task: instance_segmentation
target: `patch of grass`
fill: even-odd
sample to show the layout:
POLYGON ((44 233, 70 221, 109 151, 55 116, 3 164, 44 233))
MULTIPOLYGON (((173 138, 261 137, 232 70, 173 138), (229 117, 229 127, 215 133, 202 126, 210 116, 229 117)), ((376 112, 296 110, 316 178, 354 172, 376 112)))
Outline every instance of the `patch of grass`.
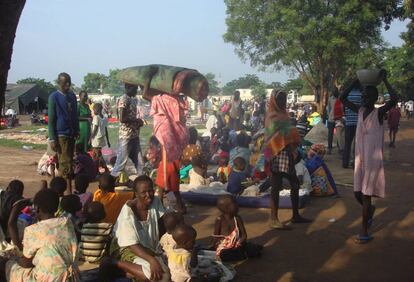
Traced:
POLYGON ((47 129, 47 126, 45 125, 23 125, 21 126, 16 127, 9 129, 4 129, 0 131, 0 133, 10 133, 14 132, 29 131, 35 131, 38 129, 44 128, 47 129))
POLYGON ((17 141, 19 140, 0 139, 0 146, 15 148, 20 148, 21 150, 24 145, 29 146, 30 146, 35 150, 45 150, 47 149, 47 145, 45 141, 45 144, 34 144, 25 142, 17 141))
MULTIPOLYGON (((148 141, 152 134, 152 124, 148 124, 143 126, 140 131, 140 138, 142 149, 144 150, 148 141)), ((119 133, 118 135, 119 129, 119 124, 112 124, 110 125, 114 125, 117 127, 109 128, 108 129, 109 138, 112 148, 116 148, 118 141, 119 133)))

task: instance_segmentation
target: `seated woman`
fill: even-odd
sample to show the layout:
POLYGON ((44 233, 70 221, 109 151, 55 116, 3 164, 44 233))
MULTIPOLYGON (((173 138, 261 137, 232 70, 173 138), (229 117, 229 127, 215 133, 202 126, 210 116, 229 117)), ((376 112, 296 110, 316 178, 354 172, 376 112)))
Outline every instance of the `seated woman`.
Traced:
POLYGON ((69 218, 63 217, 55 218, 54 214, 56 213, 59 203, 59 197, 52 189, 43 189, 35 194, 33 201, 37 214, 38 222, 27 227, 24 231, 24 238, 22 243, 18 238, 17 231, 13 227, 21 208, 28 204, 28 200, 22 200, 14 206, 9 222, 10 230, 14 234, 13 241, 22 251, 23 256, 17 259, 9 260, 6 265, 6 271, 7 281, 78 281, 78 276, 79 272, 76 264, 78 251, 76 235, 73 224, 69 218))
POLYGON ((159 241, 160 237, 164 234, 165 230, 162 217, 166 211, 158 197, 154 197, 153 181, 147 176, 143 175, 137 178, 134 182, 134 189, 136 198, 127 202, 123 207, 114 228, 114 233, 115 237, 111 245, 110 254, 116 260, 106 261, 100 266, 101 276, 106 278, 110 275, 114 273, 110 266, 114 266, 138 280, 169 281, 170 277, 168 268, 162 260, 161 256, 162 252, 159 241))

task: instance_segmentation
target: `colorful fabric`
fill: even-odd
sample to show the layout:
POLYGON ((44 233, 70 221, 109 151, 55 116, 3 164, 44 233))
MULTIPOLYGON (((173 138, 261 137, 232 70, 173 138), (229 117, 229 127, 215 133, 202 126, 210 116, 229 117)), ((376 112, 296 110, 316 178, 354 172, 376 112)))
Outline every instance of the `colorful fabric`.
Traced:
POLYGON ((191 269, 190 265, 191 259, 191 252, 182 248, 171 249, 171 250, 167 252, 168 263, 168 267, 170 270, 171 280, 175 282, 187 282, 191 280, 191 269))
POLYGON ((374 109, 364 120, 363 114, 366 109, 363 107, 359 110, 358 123, 356 132, 355 147, 355 159, 354 182, 354 191, 361 192, 365 195, 370 196, 374 196, 383 198, 385 195, 385 176, 383 162, 384 129, 383 124, 380 124, 378 116, 378 109, 374 109))
POLYGON ((189 144, 184 148, 182 158, 183 163, 184 162, 191 162, 194 157, 201 157, 204 155, 200 146, 195 144, 189 144))
POLYGON ((153 126, 153 133, 161 144, 166 152, 167 161, 169 162, 179 160, 183 152, 183 149, 188 145, 188 131, 186 125, 186 117, 185 113, 187 110, 187 104, 183 99, 178 96, 174 95, 160 94, 162 95, 157 95, 152 98, 150 115, 154 117, 153 126))
POLYGON ((97 201, 103 204, 105 210, 106 216, 102 222, 108 223, 115 224, 119 214, 122 208, 127 201, 134 198, 134 192, 110 192, 106 193, 102 192, 103 191, 99 189, 94 192, 93 201, 97 201))
MULTIPOLYGON (((135 120, 137 115, 137 101, 136 97, 130 97, 126 94, 125 94, 119 99, 118 106, 118 112, 121 113, 125 108, 126 112, 126 118, 130 120, 135 120)), ((139 137, 139 127, 134 123, 122 123, 121 121, 119 129, 119 138, 121 139, 125 139, 127 140, 137 138, 139 137)))
POLYGON ((279 154, 285 147, 290 146, 292 152, 296 152, 296 148, 300 143, 300 136, 296 128, 291 126, 290 118, 286 110, 287 109, 280 109, 276 102, 276 97, 282 93, 281 91, 271 94, 268 108, 266 112, 265 125, 265 145, 264 152, 265 158, 268 162, 275 156, 279 154))
MULTIPOLYGON (((81 120, 83 121, 79 121, 79 138, 76 142, 77 148, 79 147, 83 152, 88 152, 90 149, 89 140, 90 142, 91 132, 91 124, 89 120, 81 120)), ((91 111, 88 106, 81 103, 79 103, 78 106, 78 117, 81 118, 86 118, 90 119, 92 118, 91 111)))
POLYGON ((213 237, 221 238, 216 247, 216 256, 219 257, 223 250, 233 249, 237 248, 241 246, 240 241, 240 232, 237 221, 236 217, 234 217, 234 224, 235 226, 233 231, 228 235, 227 236, 223 235, 213 235, 213 237))
POLYGON ((79 133, 79 125, 77 111, 77 100, 75 94, 72 92, 65 94, 59 91, 55 91, 49 96, 48 105, 48 115, 49 119, 48 126, 48 132, 49 140, 57 141, 58 136, 73 137, 79 133))
POLYGON ((61 217, 41 221, 26 228, 24 232, 23 245, 23 255, 28 258, 32 258, 33 268, 23 268, 14 260, 8 261, 6 268, 6 272, 8 277, 7 281, 19 282, 36 281, 57 281, 79 281, 78 277, 79 271, 77 265, 77 253, 78 249, 76 235, 72 222, 67 218, 61 217))
POLYGON ((92 127, 96 127, 97 129, 96 133, 92 138, 92 139, 91 143, 93 148, 102 148, 107 146, 106 131, 107 123, 108 123, 107 119, 98 115, 94 115, 92 123, 92 127))
POLYGON ((217 176, 220 180, 221 175, 224 174, 226 182, 227 182, 227 180, 231 170, 229 165, 225 166, 218 167, 217 172, 217 176))
POLYGON ((311 195, 320 197, 327 196, 331 196, 337 194, 335 183, 330 181, 329 174, 328 176, 329 171, 326 171, 324 166, 320 166, 316 171, 314 171, 311 177, 312 189, 311 195))
POLYGON ((75 141, 72 137, 59 136, 57 140, 58 140, 58 146, 57 151, 59 166, 58 170, 61 177, 66 178, 64 179, 72 178, 74 173, 73 168, 74 161, 73 161, 75 141))

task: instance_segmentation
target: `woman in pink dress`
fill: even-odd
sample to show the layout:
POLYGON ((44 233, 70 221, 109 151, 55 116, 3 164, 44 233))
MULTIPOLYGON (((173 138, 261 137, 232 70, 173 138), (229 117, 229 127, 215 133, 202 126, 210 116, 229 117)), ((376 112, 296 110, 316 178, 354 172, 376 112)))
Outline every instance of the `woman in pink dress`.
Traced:
POLYGON ((180 178, 179 179, 180 161, 184 148, 187 146, 189 137, 188 130, 186 126, 186 117, 188 113, 188 101, 178 94, 164 94, 150 95, 149 90, 150 80, 144 85, 143 98, 151 102, 151 109, 150 114, 153 118, 153 135, 157 138, 161 145, 162 149, 162 159, 158 166, 155 184, 160 187, 160 199, 163 200, 164 193, 173 192, 176 199, 177 207, 178 212, 186 213, 186 208, 182 200, 179 190, 180 178))
POLYGON ((364 88, 361 107, 354 104, 347 99, 347 97, 351 91, 360 81, 356 80, 342 93, 340 98, 345 106, 358 113, 358 119, 355 143, 355 159, 354 182, 354 190, 356 199, 362 206, 362 230, 356 239, 356 243, 366 243, 372 240, 373 236, 369 234, 368 230, 372 222, 375 210, 375 206, 371 204, 371 197, 378 197, 383 198, 385 195, 385 179, 383 161, 384 129, 383 123, 385 114, 389 111, 396 102, 398 98, 396 92, 388 82, 385 70, 381 70, 382 79, 391 97, 390 101, 380 108, 375 108, 375 103, 378 98, 378 89, 374 86, 365 86, 364 88))

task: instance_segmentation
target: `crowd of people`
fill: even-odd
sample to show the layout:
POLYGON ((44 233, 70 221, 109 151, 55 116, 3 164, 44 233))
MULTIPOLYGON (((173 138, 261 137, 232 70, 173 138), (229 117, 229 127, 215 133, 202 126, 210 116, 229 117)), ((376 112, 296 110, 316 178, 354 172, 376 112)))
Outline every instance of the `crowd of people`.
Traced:
MULTIPOLYGON (((270 189, 270 228, 283 230, 292 228, 280 220, 278 215, 280 191, 285 188, 290 189, 292 214, 291 223, 308 223, 312 221, 299 213, 299 190, 303 189, 323 195, 329 195, 328 190, 336 185, 323 159, 326 151, 323 144, 312 144, 305 139, 309 129, 323 122, 323 118, 308 106, 297 108, 297 115, 290 113, 286 91, 274 89, 269 98, 263 97, 252 102, 243 102, 237 90, 230 102, 213 100, 213 108, 206 122, 207 130, 201 137, 195 127, 187 128, 188 104, 183 95, 165 94, 149 95, 150 78, 143 86, 143 97, 152 103, 150 114, 153 118, 153 132, 145 152, 141 150, 139 132, 144 123, 137 113, 137 85, 125 84, 125 93, 117 103, 119 122, 119 143, 116 158, 112 160, 112 171, 108 168, 102 154, 102 149, 109 146, 107 123, 102 104, 95 103, 91 112, 86 91, 79 92, 79 103, 71 89, 71 80, 69 74, 61 73, 58 77, 59 90, 50 95, 48 107, 48 126, 50 150, 57 154, 47 159, 48 169, 53 176, 50 182, 43 181, 33 199, 23 199, 24 184, 17 180, 11 181, 6 190, 0 192, 0 214, 1 236, 4 242, 12 242, 20 254, 0 261, 1 278, 11 281, 79 281, 78 260, 99 264, 100 281, 109 281, 118 277, 129 277, 141 281, 219 281, 219 274, 211 268, 203 269, 197 255, 201 249, 214 251, 216 259, 228 262, 260 257, 263 247, 248 241, 248 232, 238 211, 238 197, 253 193, 254 197, 270 189), (220 214, 215 220, 211 245, 202 247, 196 244, 197 231, 183 219, 188 210, 180 194, 180 186, 185 185, 208 189, 211 182, 222 184, 226 193, 218 197, 216 204, 220 214), (130 183, 131 191, 116 191, 115 187, 121 183, 128 159, 132 160, 138 176, 130 183), (164 194, 174 192, 176 207, 169 205, 164 194), (95 192, 88 191, 89 185, 98 178, 99 186, 95 192), (143 155, 144 167, 138 159, 139 154, 143 155)), ((382 79, 390 95, 390 100, 381 107, 375 107, 379 92, 375 86, 364 86, 356 79, 342 90, 334 89, 328 103, 326 119, 328 131, 327 153, 332 154, 335 131, 344 168, 348 168, 354 150, 354 185, 355 197, 362 207, 362 229, 356 239, 356 243, 367 243, 373 239, 369 229, 374 218, 375 207, 371 202, 372 197, 384 197, 385 183, 383 161, 384 121, 387 117, 390 130, 390 147, 394 147, 401 112, 396 109, 397 95, 387 80, 386 71, 381 71, 382 79)))

